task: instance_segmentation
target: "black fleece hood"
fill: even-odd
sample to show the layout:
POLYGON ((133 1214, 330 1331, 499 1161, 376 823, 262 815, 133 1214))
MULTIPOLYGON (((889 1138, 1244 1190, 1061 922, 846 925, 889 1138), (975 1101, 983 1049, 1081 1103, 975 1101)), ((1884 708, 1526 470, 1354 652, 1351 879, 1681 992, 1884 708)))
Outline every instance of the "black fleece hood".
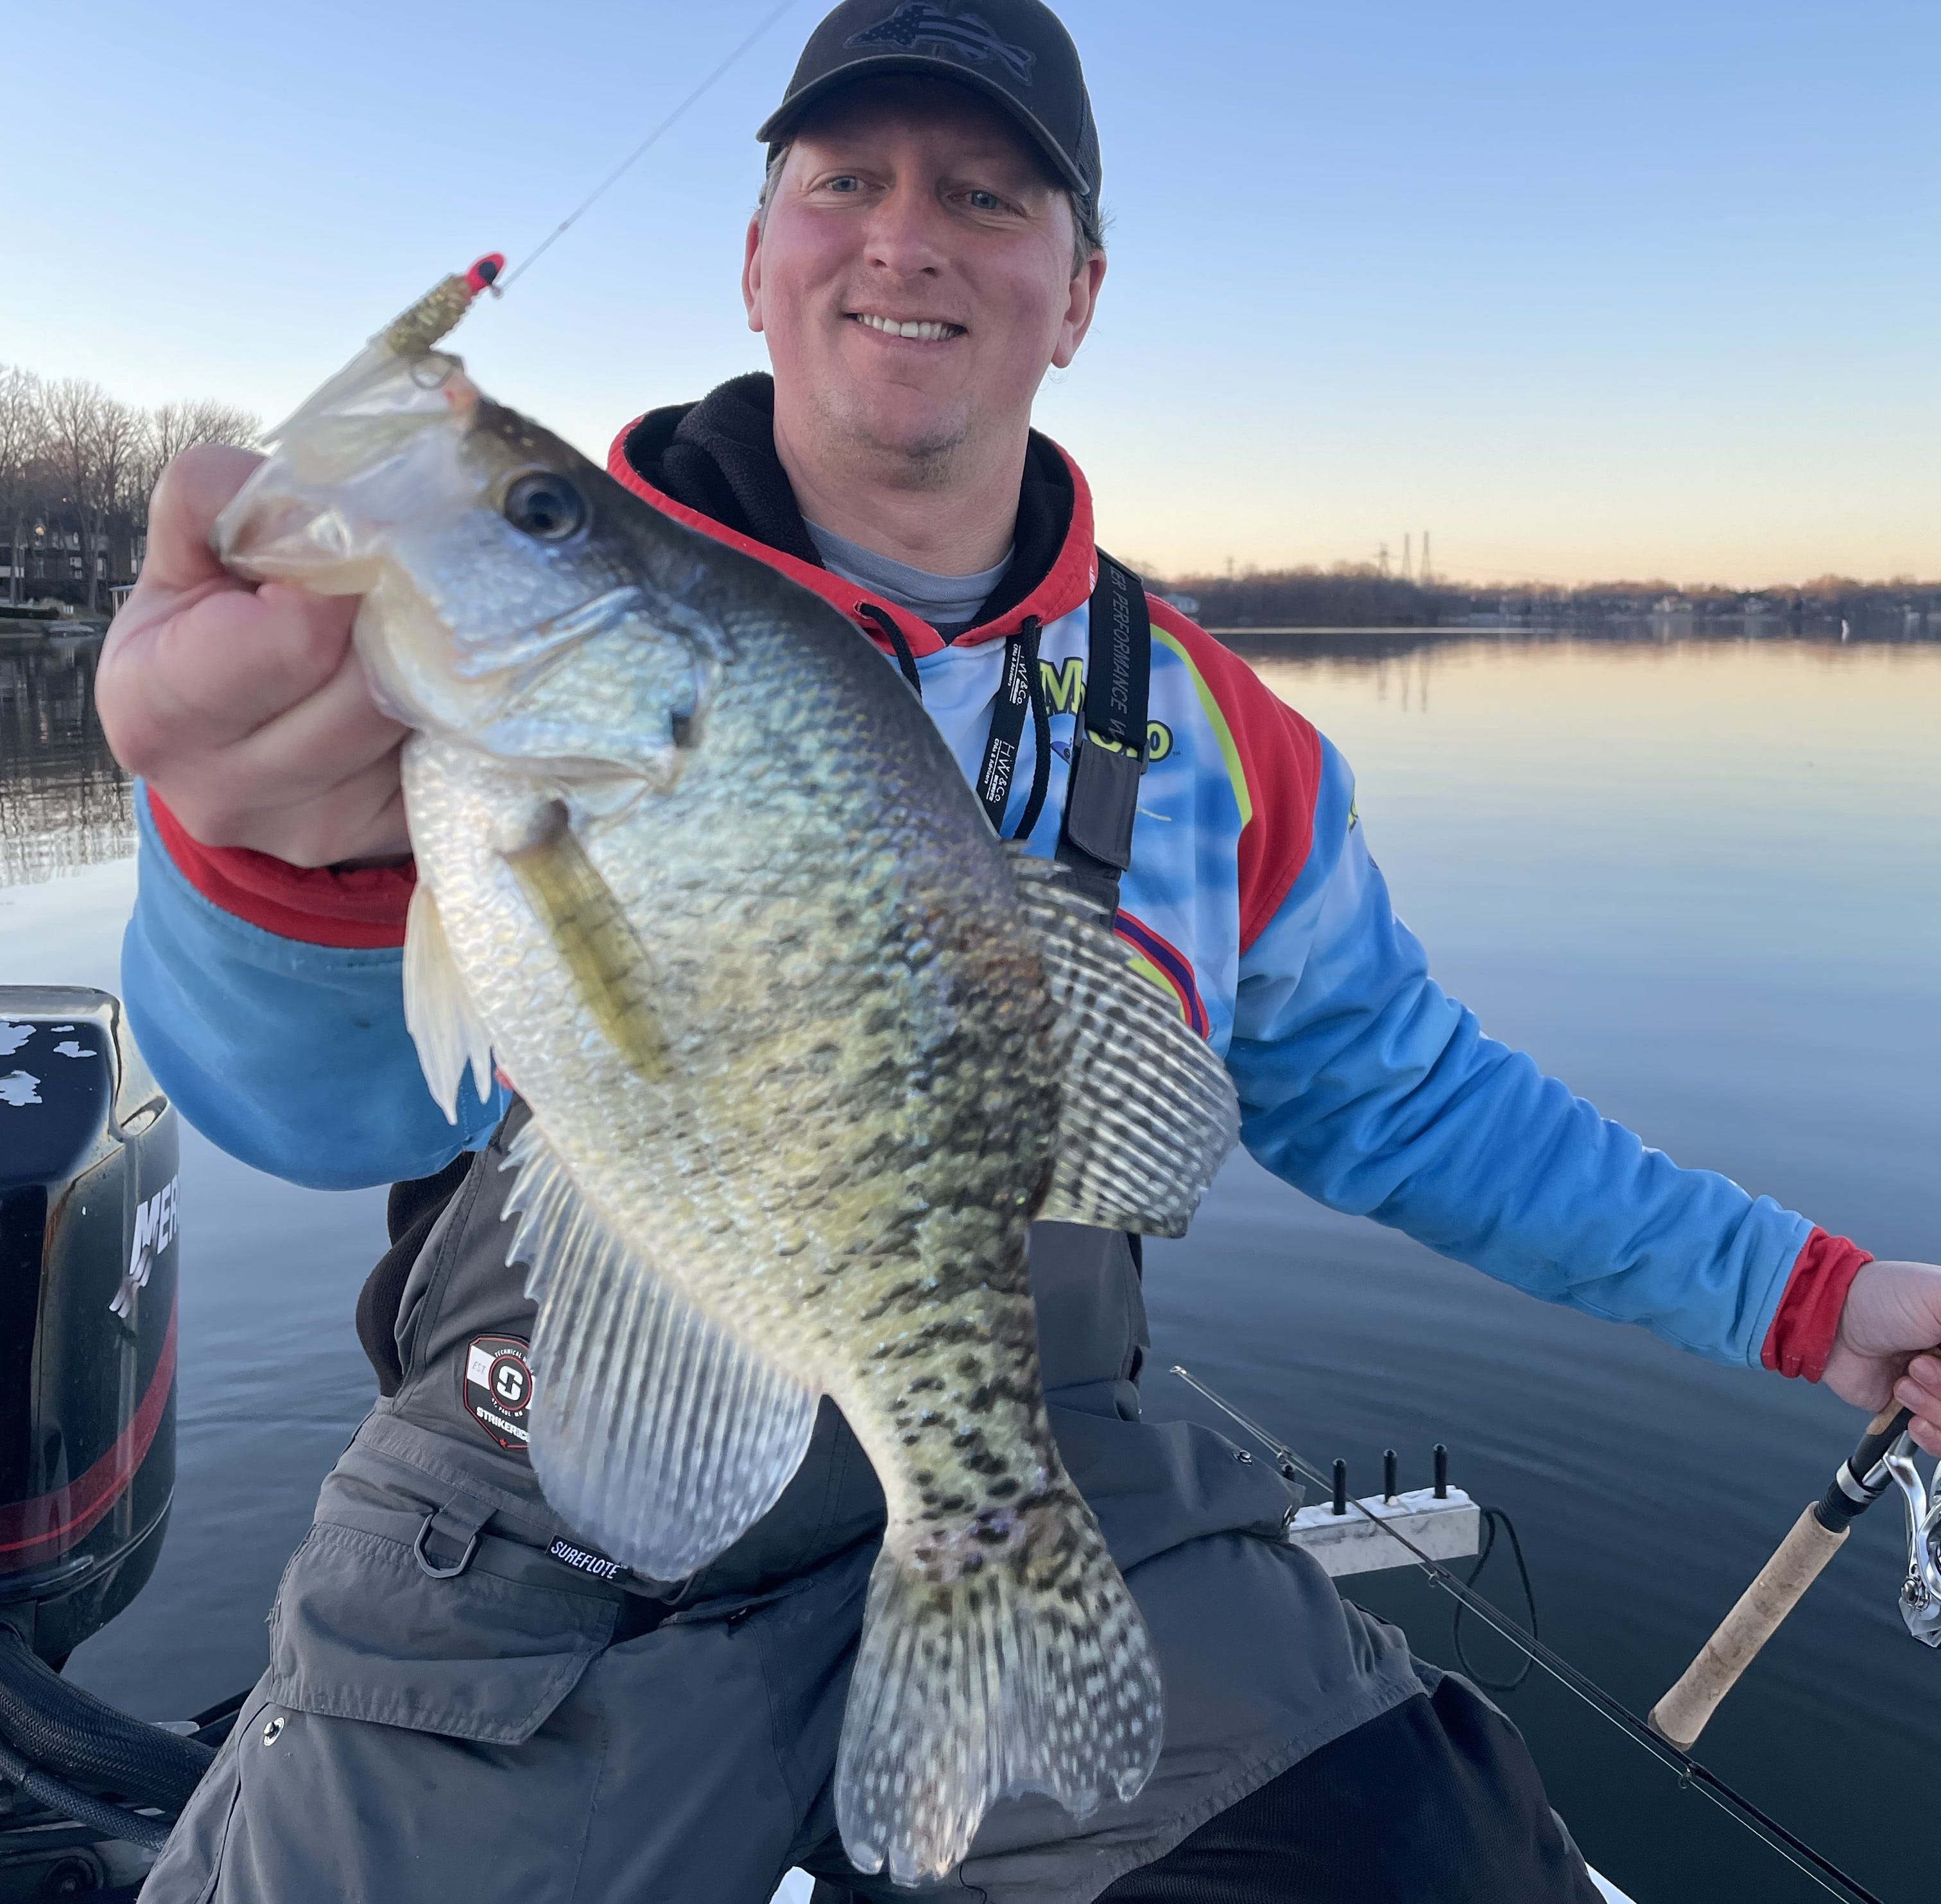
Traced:
MULTIPOLYGON (((754 371, 723 383, 699 402, 665 407, 647 413, 626 432, 622 450, 628 466, 646 483, 720 524, 812 566, 823 567, 773 445, 774 386, 769 374, 754 371)), ((1011 564, 976 617, 979 625, 993 620, 1028 597, 1051 570, 1071 530, 1074 498, 1071 478, 1063 457, 1049 439, 1033 430, 1029 439, 1011 564)))

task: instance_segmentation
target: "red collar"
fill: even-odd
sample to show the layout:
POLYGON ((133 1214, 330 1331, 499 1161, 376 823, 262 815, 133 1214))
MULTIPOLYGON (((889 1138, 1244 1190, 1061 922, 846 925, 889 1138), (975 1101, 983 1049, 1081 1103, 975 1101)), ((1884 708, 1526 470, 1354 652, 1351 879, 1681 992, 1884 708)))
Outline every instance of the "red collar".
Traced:
MULTIPOLYGON (((888 653, 890 643, 859 612, 865 607, 894 621, 916 657, 935 653, 946 646, 934 628, 920 618, 822 567, 806 563, 727 527, 668 495, 643 478, 627 461, 624 446, 638 418, 619 431, 610 451, 607 470, 619 482, 663 513, 729 546, 753 556, 829 601, 888 653)), ((1016 631, 1029 616, 1047 625, 1087 601, 1096 579, 1093 507, 1088 486, 1077 466, 1061 446, 1054 445, 1068 470, 1074 488, 1071 520, 1062 546, 1043 579, 1026 597, 998 619, 964 631, 952 645, 961 647, 1001 639, 1016 631)))

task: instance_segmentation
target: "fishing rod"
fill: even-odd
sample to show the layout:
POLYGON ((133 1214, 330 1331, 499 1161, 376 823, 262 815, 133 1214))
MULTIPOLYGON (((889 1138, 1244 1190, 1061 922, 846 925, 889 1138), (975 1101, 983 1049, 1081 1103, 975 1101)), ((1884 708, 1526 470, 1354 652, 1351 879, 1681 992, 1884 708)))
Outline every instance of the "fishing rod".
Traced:
POLYGON ((1875 1416, 1819 1500, 1811 1502, 1681 1677, 1651 1710, 1650 1723, 1663 1737, 1682 1748, 1694 1744, 1717 1707, 1847 1539, 1854 1520, 1892 1487, 1900 1491, 1907 1514, 1908 1570, 1900 1591, 1900 1610, 1913 1637, 1941 1649, 1941 1463, 1937 1463, 1931 1487, 1924 1485, 1913 1459, 1910 1410, 1889 1404, 1875 1416))
MULTIPOLYGON (((1704 1765, 1502 1612, 1359 1499, 1350 1499, 1346 1503, 1404 1548, 1434 1585, 1443 1589, 1612 1725, 1678 1774, 1681 1786, 1695 1789, 1830 1895, 1858 1904, 1884 1904, 1881 1899, 1704 1765)), ((1331 1488, 1333 1480, 1178 1364, 1170 1371, 1270 1451, 1283 1476, 1296 1475, 1331 1488)))

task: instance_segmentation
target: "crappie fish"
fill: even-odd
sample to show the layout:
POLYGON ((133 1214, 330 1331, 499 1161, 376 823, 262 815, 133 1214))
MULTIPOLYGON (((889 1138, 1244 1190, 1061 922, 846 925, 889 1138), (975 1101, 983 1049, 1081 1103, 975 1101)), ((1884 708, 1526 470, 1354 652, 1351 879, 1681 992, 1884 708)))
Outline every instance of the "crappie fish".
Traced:
POLYGON ((483 1090, 496 1059, 531 1111, 512 1148, 516 1242, 537 1303, 530 1452, 546 1497, 579 1535, 653 1579, 681 1579, 723 1551, 772 1505, 802 1458, 821 1397, 833 1398, 873 1463, 887 1501, 835 1774, 839 1829, 857 1867, 911 1884, 947 1872, 1000 1796, 1041 1790, 1077 1814, 1139 1789, 1159 1755, 1162 1686, 1143 1621, 1054 1445, 1038 1378, 1026 1227, 1040 1217, 1177 1235, 1234 1138, 1236 1105, 1227 1074, 1050 863, 1003 847, 935 728, 892 666, 834 609, 768 567, 656 511, 545 429, 483 396, 420 322, 401 321, 301 409, 217 526, 218 551, 237 573, 362 597, 355 638, 381 704, 415 730, 403 748, 404 796, 419 874, 404 958, 407 1015, 433 1093, 451 1115, 468 1065, 483 1090))

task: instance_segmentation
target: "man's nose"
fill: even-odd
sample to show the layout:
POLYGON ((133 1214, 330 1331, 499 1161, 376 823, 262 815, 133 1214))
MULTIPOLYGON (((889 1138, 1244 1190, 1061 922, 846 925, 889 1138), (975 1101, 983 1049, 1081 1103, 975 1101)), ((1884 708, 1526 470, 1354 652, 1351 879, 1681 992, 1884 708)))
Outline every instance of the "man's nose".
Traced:
POLYGON ((907 276, 938 271, 948 260, 946 214, 929 188, 899 183, 879 201, 872 215, 866 236, 866 258, 870 264, 907 276))

